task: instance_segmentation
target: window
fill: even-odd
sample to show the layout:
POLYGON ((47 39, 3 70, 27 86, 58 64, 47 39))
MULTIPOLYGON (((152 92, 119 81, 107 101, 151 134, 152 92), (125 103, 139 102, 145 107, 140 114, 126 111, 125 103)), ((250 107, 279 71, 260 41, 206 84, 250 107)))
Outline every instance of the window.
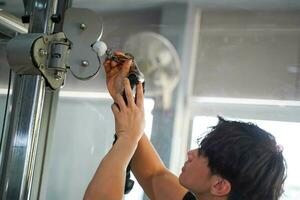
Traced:
MULTIPOLYGON (((48 144, 50 148, 46 157, 45 166, 39 199, 62 199, 67 200, 82 199, 87 186, 95 172, 100 162, 104 156, 112 146, 114 130, 114 122, 111 107, 112 101, 107 93, 85 92, 80 92, 62 91, 60 95, 52 138, 50 139, 51 143, 48 144)), ((154 106, 154 101, 151 99, 145 99, 145 114, 146 122, 145 133, 151 133, 152 123, 152 116, 151 112, 154 106)), ((126 195, 126 199, 130 199, 141 200, 143 196, 143 192, 136 181, 133 191, 126 195)))

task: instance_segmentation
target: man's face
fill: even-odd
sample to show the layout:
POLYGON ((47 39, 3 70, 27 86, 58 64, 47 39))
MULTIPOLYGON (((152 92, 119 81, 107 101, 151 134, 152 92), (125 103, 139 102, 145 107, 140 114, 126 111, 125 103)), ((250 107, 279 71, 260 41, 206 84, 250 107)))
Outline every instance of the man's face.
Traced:
POLYGON ((205 156, 201 155, 199 155, 198 150, 199 149, 196 149, 188 151, 187 155, 188 159, 185 163, 182 169, 182 172, 179 177, 179 180, 181 184, 182 185, 191 191, 195 193, 201 194, 202 193, 206 193, 210 191, 211 180, 212 174, 211 176, 211 171, 208 166, 208 160, 205 156))

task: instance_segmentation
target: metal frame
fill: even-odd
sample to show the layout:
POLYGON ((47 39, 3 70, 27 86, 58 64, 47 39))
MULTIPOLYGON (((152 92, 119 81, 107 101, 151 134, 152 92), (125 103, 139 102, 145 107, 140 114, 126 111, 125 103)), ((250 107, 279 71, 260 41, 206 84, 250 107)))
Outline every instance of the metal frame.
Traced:
POLYGON ((23 23, 22 22, 20 19, 8 13, 3 10, 0 9, 0 24, 15 32, 23 34, 28 33, 28 25, 23 23))
POLYGON ((189 146, 188 141, 190 137, 192 121, 191 114, 192 109, 190 105, 190 99, 192 95, 193 86, 194 78, 193 74, 195 73, 197 53, 197 48, 199 37, 199 33, 201 18, 201 10, 199 6, 190 3, 188 4, 187 13, 186 24, 183 38, 182 55, 181 59, 183 68, 182 74, 182 79, 178 87, 178 91, 176 107, 176 111, 174 121, 173 135, 172 140, 170 162, 170 169, 177 174, 181 171, 182 164, 183 164, 186 158, 186 151, 189 146))
MULTIPOLYGON (((58 93, 52 91, 47 88, 43 77, 39 75, 19 75, 15 76, 10 117, 8 121, 7 130, 5 134, 6 141, 1 144, 0 161, 0 199, 4 200, 13 199, 19 200, 24 199, 37 199, 43 164, 43 158, 47 136, 49 131, 49 121, 56 108, 56 101, 58 93), (42 122, 45 126, 41 126, 42 122)), ((51 20, 51 16, 59 11, 62 17, 67 6, 71 5, 71 1, 67 0, 32 0, 27 2, 26 13, 31 13, 28 33, 45 33, 49 34, 53 32, 55 25, 51 20), (57 4, 62 6, 58 9, 57 4)), ((7 20, 7 27, 19 33, 23 31, 14 20, 7 20)))

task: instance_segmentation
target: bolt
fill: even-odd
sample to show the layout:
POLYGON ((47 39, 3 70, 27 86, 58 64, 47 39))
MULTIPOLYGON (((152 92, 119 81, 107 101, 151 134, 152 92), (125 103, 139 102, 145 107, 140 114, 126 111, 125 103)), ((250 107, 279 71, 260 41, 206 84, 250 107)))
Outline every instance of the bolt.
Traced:
POLYGON ((49 53, 47 51, 43 49, 39 49, 39 55, 41 56, 45 56, 49 53))
POLYGON ((55 23, 59 23, 61 19, 61 16, 59 14, 55 14, 51 16, 51 20, 55 23))
POLYGON ((84 31, 84 30, 88 29, 87 28, 86 24, 82 23, 80 25, 80 29, 84 31))
POLYGON ((45 68, 44 64, 40 64, 40 69, 44 69, 45 68))
POLYGON ((55 75, 55 79, 58 80, 62 79, 63 75, 63 72, 61 71, 56 71, 55 75))
POLYGON ((25 15, 21 17, 23 23, 29 23, 30 21, 30 15, 25 15))
POLYGON ((81 63, 81 64, 83 67, 87 67, 89 64, 90 63, 86 60, 83 60, 81 63))

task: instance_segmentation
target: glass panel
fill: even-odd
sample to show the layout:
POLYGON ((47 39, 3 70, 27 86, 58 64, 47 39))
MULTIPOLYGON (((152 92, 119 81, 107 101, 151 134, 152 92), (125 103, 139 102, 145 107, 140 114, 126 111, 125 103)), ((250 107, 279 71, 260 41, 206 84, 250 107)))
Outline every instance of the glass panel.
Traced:
MULTIPOLYGON (((80 97, 80 93, 71 97, 69 93, 62 91, 60 95, 60 100, 57 109, 57 115, 54 128, 50 154, 49 163, 46 169, 44 176, 48 178, 42 182, 46 188, 45 194, 41 194, 41 199, 63 199, 65 200, 82 199, 84 192, 96 169, 101 159, 110 148, 113 142, 114 130, 114 122, 111 110, 112 100, 104 97, 100 98, 91 97, 89 100, 87 94, 82 93, 84 97, 80 97)), ((145 103, 146 118, 147 123, 145 132, 151 133, 152 117, 151 112, 153 108, 154 104, 153 100, 147 99, 145 103)), ((141 196, 140 190, 135 186, 136 192, 129 194, 135 196, 141 196)))
MULTIPOLYGON (((299 129, 300 131, 300 123, 265 120, 245 119, 227 118, 231 120, 236 120, 249 121, 256 124, 263 129, 271 133, 275 136, 277 143, 283 147, 283 153, 287 163, 287 177, 284 188, 285 192, 281 199, 284 200, 292 200, 300 198, 300 187, 298 181, 298 170, 300 166, 300 163, 298 159, 294 159, 298 157, 299 147, 298 142, 300 138, 299 129)), ((196 142, 198 138, 204 136, 209 129, 207 128, 217 124, 218 120, 216 117, 200 116, 196 116, 193 121, 193 125, 191 143, 191 149, 199 147, 196 142)))
POLYGON ((299 12, 269 12, 253 11, 245 12, 239 10, 235 11, 204 11, 202 15, 202 22, 200 28, 199 50, 197 56, 197 66, 196 71, 197 77, 194 83, 194 95, 199 96, 240 98, 263 99, 292 100, 300 100, 299 81, 299 61, 300 33, 299 28, 300 24, 299 19, 300 15, 299 12))

